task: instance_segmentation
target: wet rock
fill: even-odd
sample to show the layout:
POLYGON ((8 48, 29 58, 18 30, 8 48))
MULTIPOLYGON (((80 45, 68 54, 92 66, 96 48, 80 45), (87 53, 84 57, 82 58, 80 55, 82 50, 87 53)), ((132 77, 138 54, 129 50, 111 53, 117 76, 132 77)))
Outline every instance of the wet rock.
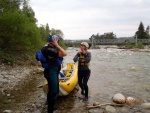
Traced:
POLYGON ((36 68, 33 73, 36 74, 43 74, 44 69, 42 68, 36 68))
POLYGON ((87 112, 90 113, 103 113, 104 110, 102 109, 97 108, 95 109, 91 109, 87 112))
POLYGON ((4 78, 3 75, 0 74, 0 79, 3 79, 4 78))
POLYGON ((107 107, 105 108, 107 112, 116 113, 116 108, 108 105, 109 106, 105 106, 107 107))
POLYGON ((11 94, 7 94, 7 97, 11 96, 9 95, 11 94))
POLYGON ((113 102, 121 104, 124 104, 125 102, 125 96, 123 94, 119 93, 118 93, 114 95, 112 99, 113 101, 113 102))
POLYGON ((132 72, 133 71, 136 71, 140 69, 136 67, 131 67, 132 72))
POLYGON ((128 109, 123 107, 123 108, 120 109, 120 112, 123 113, 128 113, 130 111, 128 109))
POLYGON ((4 110, 3 113, 12 113, 12 110, 4 110))
POLYGON ((137 101, 136 100, 135 98, 131 97, 127 97, 126 101, 126 105, 127 104, 131 106, 135 105, 137 101))
POLYGON ((98 102, 94 102, 93 105, 94 106, 100 105, 98 102))
POLYGON ((7 79, 0 79, 0 84, 4 84, 9 82, 8 81, 7 79))
POLYGON ((150 109, 150 103, 145 103, 141 104, 141 107, 145 109, 150 109))
POLYGON ((11 99, 7 100, 6 101, 5 99, 4 104, 9 104, 11 101, 11 99))
POLYGON ((32 113, 41 113, 41 111, 37 110, 32 113))
POLYGON ((30 105, 34 108, 35 106, 35 104, 30 105))

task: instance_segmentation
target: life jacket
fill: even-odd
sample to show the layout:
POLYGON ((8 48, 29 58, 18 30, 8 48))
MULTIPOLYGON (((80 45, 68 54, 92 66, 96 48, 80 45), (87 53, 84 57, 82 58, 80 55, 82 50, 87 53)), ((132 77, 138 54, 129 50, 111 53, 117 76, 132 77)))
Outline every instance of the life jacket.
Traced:
MULTIPOLYGON (((36 59, 36 60, 41 62, 43 68, 49 68, 49 61, 46 59, 41 50, 40 50, 38 51, 37 51, 35 55, 36 59)), ((62 64, 63 58, 59 57, 56 59, 56 61, 57 65, 61 65, 62 64)))
POLYGON ((90 53, 88 51, 87 54, 83 54, 79 53, 79 63, 78 64, 82 66, 89 66, 90 64, 91 63, 86 63, 85 60, 86 55, 90 53))

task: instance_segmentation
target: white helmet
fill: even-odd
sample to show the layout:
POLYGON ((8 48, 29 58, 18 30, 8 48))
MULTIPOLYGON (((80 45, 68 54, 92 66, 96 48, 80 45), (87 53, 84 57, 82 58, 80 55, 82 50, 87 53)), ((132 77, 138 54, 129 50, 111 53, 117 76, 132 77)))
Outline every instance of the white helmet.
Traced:
POLYGON ((81 45, 83 45, 87 48, 89 48, 89 44, 86 42, 82 42, 81 45))

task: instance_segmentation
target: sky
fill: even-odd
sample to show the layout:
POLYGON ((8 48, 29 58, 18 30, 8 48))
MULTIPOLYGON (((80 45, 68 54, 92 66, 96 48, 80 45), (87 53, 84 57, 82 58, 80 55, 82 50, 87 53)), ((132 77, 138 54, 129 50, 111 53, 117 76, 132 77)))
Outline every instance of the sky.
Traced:
POLYGON ((46 25, 48 22, 50 29, 60 29, 64 34, 64 38, 67 39, 88 39, 90 38, 92 34, 95 34, 99 33, 100 35, 105 33, 108 32, 113 32, 118 37, 129 37, 134 35, 137 30, 140 23, 142 21, 146 30, 146 28, 149 24, 150 26, 150 0, 30 0, 29 5, 31 6, 35 13, 35 17, 36 17, 38 21, 38 25, 46 25))

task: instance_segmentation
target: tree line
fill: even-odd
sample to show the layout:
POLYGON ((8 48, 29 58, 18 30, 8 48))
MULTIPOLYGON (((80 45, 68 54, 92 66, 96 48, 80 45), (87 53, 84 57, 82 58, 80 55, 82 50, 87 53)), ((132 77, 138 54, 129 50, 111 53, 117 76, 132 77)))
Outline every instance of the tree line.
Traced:
POLYGON ((133 37, 137 37, 139 39, 150 39, 150 33, 149 35, 150 29, 149 24, 146 28, 145 30, 143 23, 142 24, 142 20, 139 25, 138 29, 135 33, 135 36, 133 37))
MULTIPOLYGON (((138 29, 135 33, 134 36, 129 37, 131 38, 146 39, 150 39, 150 33, 149 35, 150 29, 150 28, 149 24, 146 28, 145 30, 145 28, 142 22, 142 20, 139 25, 138 29)), ((100 35, 98 32, 95 36, 94 33, 89 39, 90 41, 93 37, 93 39, 114 39, 118 37, 112 32, 108 32, 100 35)), ((124 38, 126 38, 125 36, 124 38)))
POLYGON ((13 58, 15 58, 18 54, 22 54, 23 58, 27 54, 31 56, 32 55, 33 56, 37 50, 44 46, 47 40, 48 36, 50 32, 54 35, 59 35, 60 39, 60 43, 65 49, 65 45, 63 42, 63 32, 60 30, 54 29, 50 29, 48 24, 39 26, 37 26, 37 21, 38 21, 35 17, 35 13, 31 7, 29 5, 29 0, 0 0, 0 59, 6 59, 6 57, 13 58))

